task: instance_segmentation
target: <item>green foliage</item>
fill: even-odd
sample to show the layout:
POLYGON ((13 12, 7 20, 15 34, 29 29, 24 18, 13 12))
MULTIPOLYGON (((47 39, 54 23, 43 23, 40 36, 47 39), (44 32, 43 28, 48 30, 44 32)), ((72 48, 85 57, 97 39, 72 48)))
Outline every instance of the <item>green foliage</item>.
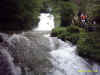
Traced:
POLYGON ((78 7, 75 3, 68 1, 70 2, 62 2, 61 6, 62 10, 64 13, 72 15, 76 13, 78 11, 78 7), (66 12, 64 12, 64 11, 65 11, 66 12))
POLYGON ((84 30, 76 26, 70 26, 66 27, 57 27, 53 30, 51 35, 54 36, 56 36, 61 39, 65 41, 65 40, 69 40, 70 41, 74 44, 76 44, 79 39, 85 37, 86 34, 84 30))
POLYGON ((77 50, 79 55, 85 58, 87 58, 93 61, 96 61, 100 63, 100 59, 99 61, 100 57, 100 28, 99 27, 95 30, 97 31, 91 32, 87 32, 87 36, 84 36, 84 38, 80 38, 80 39, 77 44, 77 50))
POLYGON ((6 0, 2 0, 0 3, 0 11, 1 9, 0 14, 0 31, 6 32, 11 31, 15 31, 28 30, 32 28, 34 27, 32 26, 36 26, 37 18, 38 14, 39 16, 40 9, 42 2, 42 0, 34 0, 36 1, 32 0, 8 0, 10 1, 6 0))
POLYGON ((61 25, 63 26, 70 25, 72 22, 72 20, 78 9, 77 5, 74 3, 70 1, 68 2, 62 2, 61 6, 62 10, 61 8, 61 13, 62 19, 61 17, 62 21, 61 25))
POLYGON ((65 39, 66 35, 65 31, 66 33, 66 28, 62 27, 55 27, 57 28, 53 29, 51 35, 53 36, 57 36, 58 38, 65 39))
POLYGON ((81 1, 79 5, 79 8, 77 8, 77 4, 75 7, 75 4, 73 2, 69 1, 54 0, 59 2, 56 3, 60 5, 59 6, 58 8, 56 7, 55 13, 56 11, 59 12, 60 10, 61 16, 61 17, 64 21, 61 22, 64 23, 66 25, 68 22, 69 20, 70 22, 73 17, 73 13, 74 14, 76 13, 77 15, 77 11, 80 7, 80 10, 85 13, 88 14, 89 18, 88 18, 90 21, 94 19, 95 20, 97 24, 93 25, 95 24, 88 24, 89 27, 90 25, 90 29, 91 31, 91 27, 94 26, 96 27, 96 31, 92 32, 85 32, 85 30, 76 26, 60 27, 56 27, 52 32, 52 36, 56 36, 61 39, 65 41, 68 40, 72 42, 72 43, 77 45, 77 51, 80 56, 90 59, 94 61, 99 61, 99 64, 100 62, 99 58, 100 60, 100 13, 99 15, 100 9, 100 1, 98 0, 79 0, 81 1))
POLYGON ((77 46, 79 47, 77 49, 80 56, 90 59, 94 61, 99 61, 100 63, 99 58, 100 60, 100 43, 98 42, 94 39, 88 36, 88 38, 84 38, 78 41, 77 46))
MULTIPOLYGON (((70 25, 72 22, 73 16, 77 13, 78 9, 78 7, 76 3, 74 1, 70 0, 48 0, 51 2, 48 2, 52 4, 49 6, 53 8, 52 12, 55 16, 55 14, 59 14, 61 17, 60 18, 61 22, 60 23, 59 21, 60 25, 65 26, 66 25, 70 25)), ((58 24, 57 22, 56 24, 58 24)), ((56 16, 56 18, 57 18, 57 17, 56 16)))

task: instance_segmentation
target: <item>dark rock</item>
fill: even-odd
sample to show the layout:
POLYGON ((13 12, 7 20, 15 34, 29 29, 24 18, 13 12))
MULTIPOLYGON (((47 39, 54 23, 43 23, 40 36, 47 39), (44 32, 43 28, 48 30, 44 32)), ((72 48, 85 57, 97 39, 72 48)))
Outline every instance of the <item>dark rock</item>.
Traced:
POLYGON ((0 75, 20 75, 21 73, 20 69, 18 66, 17 68, 13 61, 13 57, 9 54, 8 50, 9 46, 9 43, 7 42, 8 36, 7 34, 0 33, 0 75))

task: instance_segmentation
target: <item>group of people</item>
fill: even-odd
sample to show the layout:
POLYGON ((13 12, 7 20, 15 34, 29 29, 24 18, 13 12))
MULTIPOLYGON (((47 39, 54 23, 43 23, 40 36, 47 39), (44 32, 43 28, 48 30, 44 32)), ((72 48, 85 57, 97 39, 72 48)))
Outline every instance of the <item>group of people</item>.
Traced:
POLYGON ((73 24, 78 25, 79 25, 79 26, 84 28, 85 26, 85 28, 89 26, 87 25, 91 25, 94 24, 95 26, 96 22, 94 18, 95 17, 91 17, 86 14, 87 13, 80 12, 76 15, 75 15, 72 21, 73 24))
POLYGON ((81 13, 80 18, 80 20, 81 24, 86 25, 88 23, 92 24, 96 24, 96 21, 93 20, 91 21, 88 20, 88 16, 85 14, 81 13))
POLYGON ((85 14, 81 14, 80 17, 80 19, 83 25, 84 24, 85 25, 87 21, 87 15, 85 14))
POLYGON ((94 17, 89 18, 87 15, 87 14, 80 13, 82 14, 79 16, 80 20, 80 26, 83 28, 85 28, 89 31, 95 31, 96 29, 96 27, 94 26, 96 24, 96 21, 92 18, 94 17), (93 25, 91 24, 95 24, 93 25))

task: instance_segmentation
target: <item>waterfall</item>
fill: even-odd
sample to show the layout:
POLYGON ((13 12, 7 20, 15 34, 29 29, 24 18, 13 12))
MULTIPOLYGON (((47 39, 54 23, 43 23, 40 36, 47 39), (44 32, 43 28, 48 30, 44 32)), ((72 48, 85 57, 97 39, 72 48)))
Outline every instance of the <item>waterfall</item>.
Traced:
POLYGON ((30 31, 32 32, 24 32, 21 34, 15 34, 11 36, 7 36, 3 34, 0 34, 0 35, 4 36, 3 38, 5 39, 11 47, 8 46, 7 47, 3 46, 0 42, 0 75, 33 75, 100 75, 100 65, 96 64, 98 63, 91 62, 91 64, 87 61, 81 57, 77 55, 77 46, 73 46, 69 41, 65 42, 61 40, 56 37, 50 37, 50 34, 47 34, 43 35, 37 34, 38 30, 40 32, 45 31, 43 32, 50 31, 55 27, 54 24, 54 16, 48 13, 41 13, 40 16, 40 21, 38 26, 34 31, 36 32, 30 31), (16 61, 16 66, 13 60, 16 60, 16 59, 13 59, 14 56, 19 62, 17 63, 16 61), (23 72, 21 72, 23 68, 24 71, 25 69, 25 74, 23 70, 23 72), (47 73, 45 74, 45 70, 47 73), (15 47, 13 48, 15 49, 11 48, 12 47, 15 47), (3 65, 1 64, 2 62, 3 64, 3 65), (13 56, 12 58, 12 54, 13 56), (50 68, 50 72, 49 70, 50 68), (10 73, 11 71, 11 74, 10 73))
POLYGON ((54 16, 48 13, 41 13, 39 17, 40 19, 40 21, 37 28, 36 27, 35 31, 50 31, 55 27, 54 24, 54 16))

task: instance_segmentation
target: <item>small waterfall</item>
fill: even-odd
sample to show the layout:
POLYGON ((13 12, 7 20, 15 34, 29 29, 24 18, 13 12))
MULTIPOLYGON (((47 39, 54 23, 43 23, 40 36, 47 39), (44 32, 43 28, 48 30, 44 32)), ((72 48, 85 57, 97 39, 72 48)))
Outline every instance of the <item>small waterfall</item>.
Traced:
POLYGON ((40 21, 37 28, 36 27, 35 31, 50 31, 55 27, 54 24, 54 16, 48 13, 41 13, 39 17, 40 19, 40 21))

